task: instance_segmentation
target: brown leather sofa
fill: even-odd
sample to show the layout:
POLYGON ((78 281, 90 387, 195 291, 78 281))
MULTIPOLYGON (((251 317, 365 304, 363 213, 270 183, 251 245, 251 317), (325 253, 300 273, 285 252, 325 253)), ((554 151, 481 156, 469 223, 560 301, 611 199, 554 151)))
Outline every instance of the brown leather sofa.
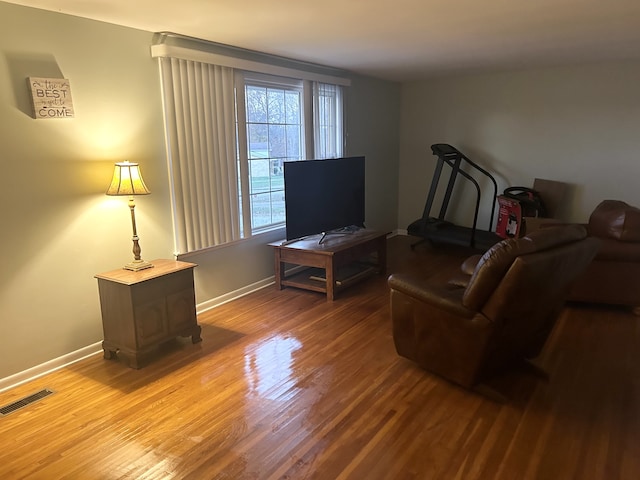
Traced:
POLYGON ((600 240, 600 247, 593 261, 579 278, 570 292, 569 299, 573 301, 631 306, 635 314, 640 315, 640 210, 621 201, 613 200, 605 200, 599 204, 591 214, 587 227, 588 234, 600 240))
POLYGON ((392 274, 388 280, 391 291, 391 314, 395 347, 398 354, 416 362, 422 367, 447 379, 468 388, 476 386, 491 374, 538 355, 554 325, 573 282, 590 263, 598 248, 598 240, 588 237, 585 228, 576 224, 539 230, 519 239, 507 239, 495 245, 482 256, 465 288, 449 285, 427 285, 421 278, 400 274, 392 274))

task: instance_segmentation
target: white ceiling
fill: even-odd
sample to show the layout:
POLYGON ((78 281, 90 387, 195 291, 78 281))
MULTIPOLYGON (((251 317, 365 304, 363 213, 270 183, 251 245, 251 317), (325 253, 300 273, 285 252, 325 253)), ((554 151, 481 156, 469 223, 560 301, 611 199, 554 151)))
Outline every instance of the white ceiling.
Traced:
POLYGON ((167 31, 282 56, 345 69, 381 78, 400 81, 414 80, 444 73, 479 70, 507 69, 568 63, 640 58, 640 0, 393 0, 105 0, 9 0, 8 2, 94 19, 153 32, 167 31))

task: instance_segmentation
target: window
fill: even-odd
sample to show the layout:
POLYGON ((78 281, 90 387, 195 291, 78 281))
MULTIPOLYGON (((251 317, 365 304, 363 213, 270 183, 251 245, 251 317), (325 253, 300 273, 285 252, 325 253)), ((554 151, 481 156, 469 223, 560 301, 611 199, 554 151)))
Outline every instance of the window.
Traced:
POLYGON ((239 136, 239 172, 243 171, 240 164, 246 161, 248 178, 239 175, 241 183, 245 180, 248 184, 248 202, 240 198, 241 210, 250 213, 250 232, 255 233, 284 224, 285 216, 283 162, 305 159, 304 127, 303 122, 304 88, 303 82, 245 74, 242 78, 242 87, 236 92, 244 92, 244 108, 238 108, 238 128, 246 131, 246 135, 239 136))
POLYGON ((342 156, 343 141, 342 122, 342 86, 350 84, 348 80, 328 74, 316 73, 162 44, 152 46, 152 55, 159 59, 162 88, 176 255, 180 255, 235 241, 268 230, 284 227, 285 215, 283 164, 288 161, 342 156))
POLYGON ((336 158, 342 155, 342 103, 340 86, 251 73, 237 74, 236 94, 243 93, 242 98, 238 98, 237 114, 238 128, 238 165, 240 192, 246 192, 247 199, 240 194, 240 209, 247 217, 243 223, 243 233, 249 231, 253 234, 285 225, 284 173, 283 162, 303 160, 307 158, 336 158), (243 181, 247 186, 242 188, 243 181), (314 116, 305 114, 312 112, 314 116))

